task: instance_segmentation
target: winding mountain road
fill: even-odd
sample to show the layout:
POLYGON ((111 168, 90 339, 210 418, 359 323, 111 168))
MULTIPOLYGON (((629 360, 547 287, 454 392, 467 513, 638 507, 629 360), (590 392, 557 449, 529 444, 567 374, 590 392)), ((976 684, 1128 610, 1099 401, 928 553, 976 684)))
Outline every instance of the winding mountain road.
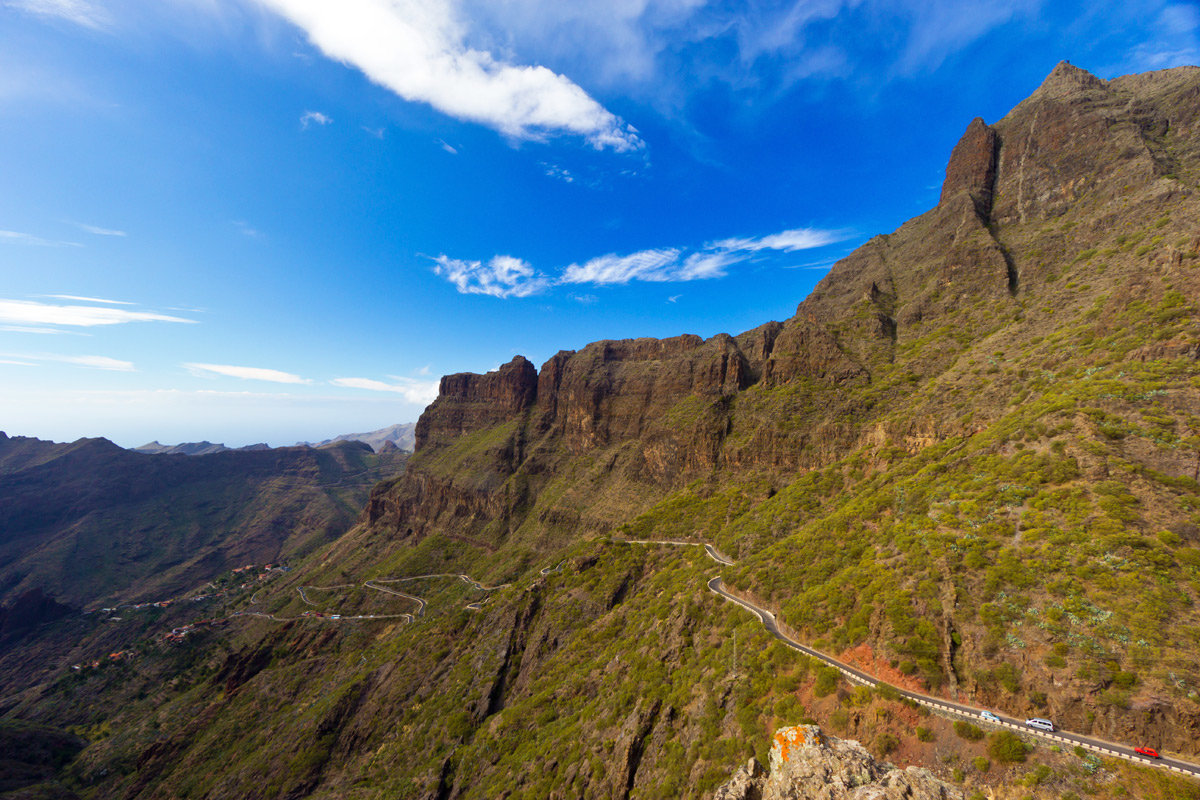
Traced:
MULTIPOLYGON (((996 713, 999 723, 981 717, 982 709, 900 688, 893 687, 900 695, 926 707, 968 719, 975 723, 1007 728, 1054 742, 1075 746, 1106 756, 1122 758, 1142 765, 1156 767, 1200 779, 1200 765, 1167 756, 1155 759, 1136 753, 1132 747, 1060 729, 1053 732, 1046 732, 1026 726, 1022 721, 996 713)), ((849 680, 863 686, 874 687, 883 682, 869 674, 796 641, 780 630, 774 613, 769 610, 734 595, 727 590, 720 576, 715 576, 707 582, 708 589, 719 596, 753 613, 769 633, 789 647, 837 669, 849 680)), ((708 556, 722 565, 731 566, 735 562, 715 549, 711 544, 673 540, 642 540, 610 539, 613 543, 703 547, 708 556)))
MULTIPOLYGON (((973 722, 1012 729, 1050 741, 1080 747, 1102 755, 1121 758, 1147 766, 1152 766, 1191 776, 1200 778, 1200 765, 1168 757, 1153 759, 1136 753, 1132 747, 1113 743, 1060 729, 1052 733, 1030 728, 1021 721, 998 713, 999 723, 983 719, 980 715, 983 710, 942 698, 938 698, 894 687, 900 695, 924 706, 969 719, 973 722)), ((722 579, 718 576, 708 581, 708 588, 717 595, 755 614, 769 633, 789 647, 837 669, 852 682, 872 688, 882 682, 866 673, 798 642, 780 631, 774 613, 748 601, 735 596, 725 589, 722 579)))

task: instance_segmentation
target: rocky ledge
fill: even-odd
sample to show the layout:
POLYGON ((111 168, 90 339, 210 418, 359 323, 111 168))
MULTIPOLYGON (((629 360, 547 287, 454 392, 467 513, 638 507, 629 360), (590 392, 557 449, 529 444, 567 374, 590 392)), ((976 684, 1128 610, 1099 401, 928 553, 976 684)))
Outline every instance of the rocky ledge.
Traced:
POLYGON ((717 789, 713 800, 960 800, 964 797, 962 790, 936 779, 928 770, 914 767, 902 769, 877 760, 857 742, 839 739, 824 734, 816 725, 784 727, 776 731, 769 758, 771 771, 766 775, 755 758, 736 771, 730 781, 717 789))

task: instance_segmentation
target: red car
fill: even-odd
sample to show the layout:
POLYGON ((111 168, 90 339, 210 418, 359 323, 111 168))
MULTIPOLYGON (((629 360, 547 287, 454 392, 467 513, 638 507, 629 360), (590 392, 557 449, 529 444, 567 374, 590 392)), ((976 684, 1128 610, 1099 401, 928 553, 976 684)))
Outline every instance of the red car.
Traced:
POLYGON ((1146 747, 1135 747, 1134 749, 1136 753, 1156 759, 1160 757, 1159 753, 1154 749, 1146 747))

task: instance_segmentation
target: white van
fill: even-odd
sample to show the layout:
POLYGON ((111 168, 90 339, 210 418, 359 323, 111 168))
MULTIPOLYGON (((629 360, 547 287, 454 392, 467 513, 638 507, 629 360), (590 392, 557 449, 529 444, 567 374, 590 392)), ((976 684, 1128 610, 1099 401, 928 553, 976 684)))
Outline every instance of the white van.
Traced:
POLYGON ((1029 727, 1051 732, 1055 731, 1055 727, 1052 721, 1042 718, 1030 718, 1025 721, 1025 724, 1029 727))

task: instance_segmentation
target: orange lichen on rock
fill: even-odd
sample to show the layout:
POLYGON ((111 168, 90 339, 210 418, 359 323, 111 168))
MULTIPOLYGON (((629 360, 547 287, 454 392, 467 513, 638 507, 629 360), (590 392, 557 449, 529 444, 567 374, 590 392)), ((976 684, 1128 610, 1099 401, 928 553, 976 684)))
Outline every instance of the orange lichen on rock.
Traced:
MULTIPOLYGON (((799 746, 807 743, 807 734, 805 728, 797 726, 778 729, 774 736, 774 747, 778 752, 780 761, 787 762, 790 757, 790 749, 794 746, 799 746)), ((818 743, 814 740, 814 744, 818 743)))

